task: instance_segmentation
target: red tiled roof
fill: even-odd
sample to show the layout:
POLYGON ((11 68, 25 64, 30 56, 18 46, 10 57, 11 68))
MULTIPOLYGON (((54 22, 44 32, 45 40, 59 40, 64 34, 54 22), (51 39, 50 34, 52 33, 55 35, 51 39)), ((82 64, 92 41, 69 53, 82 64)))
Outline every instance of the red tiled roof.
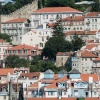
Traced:
POLYGON ((73 17, 69 16, 71 17, 63 18, 62 21, 84 21, 84 16, 77 16, 73 17))
POLYGON ((0 38, 0 43, 5 42, 7 42, 5 40, 1 39, 0 38))
POLYGON ((64 34, 67 35, 75 35, 73 34, 82 35, 84 34, 84 31, 75 31, 77 32, 73 31, 68 31, 64 34))
POLYGON ((20 80, 22 77, 22 76, 26 76, 24 77, 27 78, 32 79, 35 75, 38 79, 40 75, 40 72, 34 72, 30 73, 22 73, 19 77, 20 80))
POLYGON ((27 19, 25 18, 18 18, 20 19, 16 19, 10 20, 6 22, 3 23, 22 23, 27 19))
POLYGON ((81 56, 81 57, 92 58, 96 58, 97 56, 96 55, 91 53, 91 52, 86 51, 82 53, 81 56))
POLYGON ((36 13, 42 13, 55 12, 80 12, 81 14, 81 11, 74 9, 70 7, 47 7, 45 8, 44 8, 34 11, 36 13))
POLYGON ((84 48, 90 50, 98 45, 99 44, 90 44, 86 45, 86 48, 84 48))
POLYGON ((71 52, 59 52, 58 51, 57 56, 70 56, 71 54, 71 52))
POLYGON ((74 35, 76 33, 78 35, 95 35, 96 33, 96 31, 89 31, 86 33, 83 31, 68 31, 64 34, 67 35, 74 35))
POLYGON ((100 61, 100 58, 96 58, 92 61, 96 62, 100 61))
POLYGON ((99 13, 100 15, 100 12, 91 12, 87 14, 86 17, 97 16, 98 16, 99 13))
POLYGON ((89 81, 89 77, 93 77, 93 81, 98 82, 99 80, 99 79, 97 74, 81 74, 81 77, 82 81, 89 81))
POLYGON ((9 74, 7 73, 13 74, 14 70, 14 68, 0 68, 0 76, 7 76, 9 74))
POLYGON ((20 45, 9 48, 8 50, 19 50, 26 49, 24 50, 33 49, 37 50, 39 49, 32 46, 26 45, 27 44, 23 45, 20 45))
MULTIPOLYGON (((27 100, 58 100, 58 98, 27 98, 27 100)), ((67 97, 69 98, 61 98, 61 100, 77 100, 77 98, 71 98, 67 97)))

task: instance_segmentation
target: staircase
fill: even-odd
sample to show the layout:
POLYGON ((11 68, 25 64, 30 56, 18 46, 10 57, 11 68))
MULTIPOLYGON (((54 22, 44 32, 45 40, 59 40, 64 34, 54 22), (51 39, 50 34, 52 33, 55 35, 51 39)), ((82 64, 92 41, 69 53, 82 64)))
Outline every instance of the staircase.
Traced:
POLYGON ((28 4, 19 9, 12 13, 8 15, 1 15, 1 22, 4 22, 12 19, 19 18, 28 18, 31 14, 32 12, 38 9, 38 0, 34 0, 31 4, 28 4))

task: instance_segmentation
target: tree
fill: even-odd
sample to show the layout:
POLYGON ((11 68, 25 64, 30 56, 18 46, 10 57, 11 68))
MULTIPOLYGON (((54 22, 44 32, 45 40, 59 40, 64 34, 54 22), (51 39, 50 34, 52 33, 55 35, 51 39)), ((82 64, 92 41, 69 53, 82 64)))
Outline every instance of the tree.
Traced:
POLYGON ((2 39, 6 40, 6 41, 11 43, 12 42, 11 37, 7 34, 3 33, 5 34, 0 34, 0 39, 2 39))
POLYGON ((30 62, 27 60, 22 58, 18 58, 20 57, 16 55, 9 55, 5 60, 6 67, 14 68, 17 67, 29 67, 30 66, 30 62))
POLYGON ((100 2, 95 2, 97 3, 92 4, 92 11, 99 12, 100 10, 100 2))
POLYGON ((75 51, 79 50, 81 47, 85 45, 85 43, 82 39, 82 38, 77 35, 75 34, 77 33, 75 33, 71 42, 72 44, 72 50, 75 51))
POLYGON ((53 35, 55 36, 59 36, 57 35, 61 36, 64 36, 62 23, 61 18, 59 15, 57 15, 56 20, 55 24, 54 22, 53 31, 53 35))
POLYGON ((75 0, 46 0, 46 6, 49 7, 64 7, 68 6, 73 7, 75 6, 75 0))
POLYGON ((70 43, 70 42, 65 40, 64 37, 60 36, 56 36, 55 38, 55 36, 51 38, 50 37, 49 41, 47 41, 43 50, 42 55, 42 56, 49 57, 49 59, 55 59, 56 57, 57 52, 61 52, 70 51, 71 44, 70 43))

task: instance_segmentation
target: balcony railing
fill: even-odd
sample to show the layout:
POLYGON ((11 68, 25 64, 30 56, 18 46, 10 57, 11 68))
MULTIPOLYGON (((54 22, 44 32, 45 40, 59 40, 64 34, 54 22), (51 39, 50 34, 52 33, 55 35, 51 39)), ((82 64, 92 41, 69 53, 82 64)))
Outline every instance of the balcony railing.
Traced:
POLYGON ((39 18, 35 18, 32 20, 39 20, 39 18))

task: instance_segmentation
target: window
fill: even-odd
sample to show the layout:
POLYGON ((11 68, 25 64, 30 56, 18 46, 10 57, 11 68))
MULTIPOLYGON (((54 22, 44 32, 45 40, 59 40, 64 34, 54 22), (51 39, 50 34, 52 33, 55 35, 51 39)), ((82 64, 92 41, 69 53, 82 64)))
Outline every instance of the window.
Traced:
POLYGON ((94 96, 95 95, 98 93, 94 92, 94 96))
POLYGON ((48 95, 52 96, 53 94, 54 96, 54 92, 48 92, 48 95))
POLYGON ((22 37, 19 38, 22 39, 22 37))
POLYGON ((42 36, 42 41, 44 41, 44 38, 42 36))
POLYGON ((85 61, 87 61, 87 58, 85 58, 85 61))
POLYGON ((43 43, 40 43, 40 47, 43 47, 43 43))
POLYGON ((6 100, 6 96, 4 96, 4 100, 6 100))
POLYGON ((30 37, 30 41, 33 41, 32 37, 31 39, 30 37))
POLYGON ((95 29, 97 29, 97 25, 95 25, 95 29))
POLYGON ((94 19, 92 19, 92 22, 94 22, 94 19))
POLYGON ((64 91, 64 95, 66 95, 66 91, 64 91))
POLYGON ((48 19, 48 15, 46 15, 46 19, 48 19))
POLYGON ((43 15, 43 19, 45 19, 45 15, 43 15))
POLYGON ((16 42, 18 39, 18 37, 16 37, 16 42))
POLYGON ((95 22, 97 22, 97 19, 95 19, 95 22))

